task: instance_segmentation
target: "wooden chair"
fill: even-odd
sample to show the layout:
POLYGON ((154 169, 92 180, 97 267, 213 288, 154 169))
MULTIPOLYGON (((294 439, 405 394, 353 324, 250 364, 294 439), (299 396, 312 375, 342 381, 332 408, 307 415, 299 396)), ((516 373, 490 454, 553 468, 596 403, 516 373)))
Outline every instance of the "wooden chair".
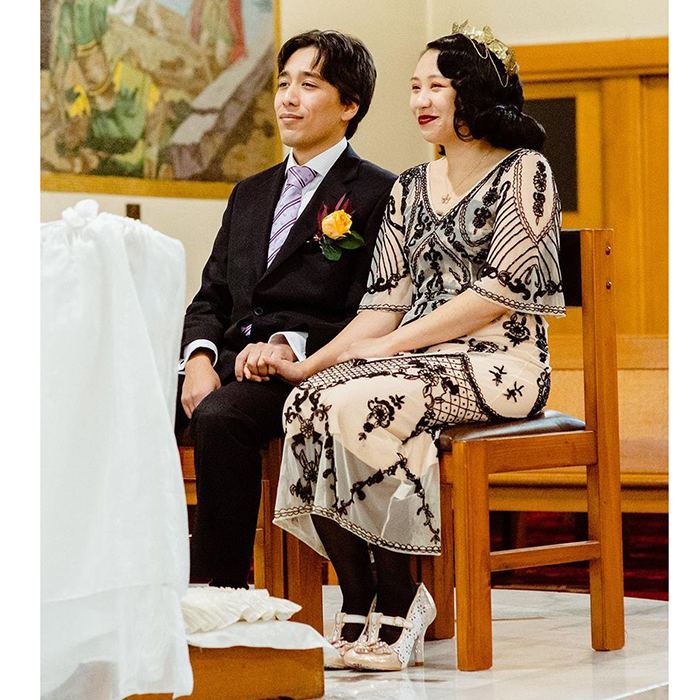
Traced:
MULTIPOLYGON (((448 638, 454 634, 454 584, 457 596, 457 654, 459 670, 485 670, 492 666, 490 572, 586 560, 590 562, 591 616, 592 647, 597 650, 620 649, 624 644, 623 594, 615 322, 612 283, 612 230, 562 231, 562 263, 567 305, 582 305, 584 361, 585 423, 559 412, 546 411, 532 418, 495 424, 465 424, 445 430, 440 440, 442 557, 419 557, 418 573, 434 595, 439 614, 431 630, 431 639, 448 638), (490 552, 488 487, 490 474, 581 466, 587 466, 589 539, 581 542, 494 552, 490 552)), ((267 557, 267 545, 280 535, 271 524, 271 509, 274 505, 279 464, 277 455, 265 461, 264 490, 259 533, 264 543, 256 553, 256 568, 264 572, 264 585, 305 606, 300 615, 319 630, 322 619, 320 557, 304 545, 285 535, 277 556, 267 557)))
MULTIPOLYGON (((476 426, 456 426, 442 433, 441 482, 452 486, 454 515, 455 581, 457 600, 457 653, 459 670, 488 670, 492 663, 490 572, 588 560, 590 565, 591 633, 594 650, 619 650, 624 644, 623 587, 615 321, 612 285, 612 230, 586 230, 562 232, 562 262, 578 262, 577 249, 580 253, 584 362, 585 425, 576 426, 567 415, 546 413, 540 418, 493 426, 491 433, 476 426), (494 552, 490 552, 488 486, 490 474, 581 465, 587 466, 588 502, 588 541, 494 552), (536 434, 525 434, 533 420, 536 434)), ((575 273, 565 271, 567 303, 576 302, 575 273)))

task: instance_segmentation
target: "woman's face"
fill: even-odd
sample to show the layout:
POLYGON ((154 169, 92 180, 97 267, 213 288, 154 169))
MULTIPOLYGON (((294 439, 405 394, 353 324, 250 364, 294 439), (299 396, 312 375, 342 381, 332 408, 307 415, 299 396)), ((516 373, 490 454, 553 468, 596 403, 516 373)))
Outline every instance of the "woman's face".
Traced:
POLYGON ((410 82, 411 90, 410 107, 416 119, 424 139, 430 143, 443 144, 449 143, 457 139, 453 123, 455 107, 454 103, 456 92, 452 86, 451 81, 440 73, 437 65, 438 51, 432 49, 424 53, 417 65, 415 73, 410 82))

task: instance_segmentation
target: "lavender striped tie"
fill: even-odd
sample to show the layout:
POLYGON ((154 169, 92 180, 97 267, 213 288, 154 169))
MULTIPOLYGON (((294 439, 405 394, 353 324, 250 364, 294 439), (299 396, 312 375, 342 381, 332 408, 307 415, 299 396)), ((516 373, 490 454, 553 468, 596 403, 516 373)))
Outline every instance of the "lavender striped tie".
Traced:
POLYGON ((285 184, 275 210, 271 231, 268 252, 267 263, 268 267, 281 248, 297 218, 302 198, 302 189, 316 177, 316 172, 307 166, 293 166, 288 169, 285 184))
MULTIPOLYGON (((317 173, 307 166, 291 166, 287 172, 285 184, 275 210, 272 226, 268 250, 267 265, 268 267, 281 248, 297 218, 301 202, 303 188, 307 185, 316 177, 317 173)), ((244 334, 250 337, 252 323, 242 328, 244 334)))

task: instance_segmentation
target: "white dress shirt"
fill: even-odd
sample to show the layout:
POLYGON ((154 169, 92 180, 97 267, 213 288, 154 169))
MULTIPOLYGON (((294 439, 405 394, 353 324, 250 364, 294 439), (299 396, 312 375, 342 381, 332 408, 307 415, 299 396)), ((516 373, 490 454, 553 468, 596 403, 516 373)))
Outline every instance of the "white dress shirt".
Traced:
MULTIPOLYGON (((315 178, 302 189, 302 197, 297 217, 298 218, 317 190, 324 178, 347 147, 347 140, 344 136, 338 143, 311 159, 304 165, 312 169, 316 174, 315 178)), ((283 331, 272 334, 268 342, 279 337, 284 337, 299 361, 306 359, 306 343, 309 333, 297 331, 283 331)), ((218 360, 218 350, 212 341, 202 339, 191 341, 184 349, 179 368, 180 372, 184 372, 184 367, 189 358, 194 351, 201 348, 210 350, 214 355, 214 366, 218 360)), ((291 150, 286 160, 285 173, 294 165, 298 165, 291 150)))

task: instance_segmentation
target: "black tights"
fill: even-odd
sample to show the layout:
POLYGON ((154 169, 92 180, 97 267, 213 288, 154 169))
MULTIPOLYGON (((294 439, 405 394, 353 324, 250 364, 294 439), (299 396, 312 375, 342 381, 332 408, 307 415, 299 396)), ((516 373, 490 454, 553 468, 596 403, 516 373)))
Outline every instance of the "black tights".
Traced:
MULTIPOLYGON (((416 592, 416 586, 410 566, 410 555, 397 553, 374 545, 368 546, 366 542, 328 518, 312 515, 314 526, 336 572, 343 597, 342 611, 351 614, 367 615, 375 595, 377 599, 375 610, 389 616, 405 617, 416 592), (370 548, 374 559, 375 569, 373 573, 370 557, 370 548)), ((348 624, 343 627, 343 637, 349 641, 354 641, 362 630, 362 625, 348 624)), ((390 644, 400 636, 401 628, 382 627, 380 637, 390 644)))

